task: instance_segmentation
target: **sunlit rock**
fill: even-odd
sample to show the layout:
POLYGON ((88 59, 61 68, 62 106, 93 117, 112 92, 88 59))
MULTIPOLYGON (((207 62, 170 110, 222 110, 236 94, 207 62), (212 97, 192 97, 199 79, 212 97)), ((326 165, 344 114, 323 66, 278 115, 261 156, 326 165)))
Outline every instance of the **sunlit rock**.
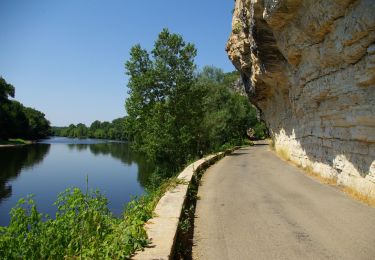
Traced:
POLYGON ((241 72, 247 94, 252 102, 261 110, 263 118, 267 123, 275 143, 276 150, 282 149, 294 162, 304 167, 310 167, 324 177, 335 178, 339 183, 375 197, 375 33, 375 0, 344 0, 322 1, 296 0, 236 0, 232 25, 233 30, 227 44, 227 52, 235 67, 241 72))

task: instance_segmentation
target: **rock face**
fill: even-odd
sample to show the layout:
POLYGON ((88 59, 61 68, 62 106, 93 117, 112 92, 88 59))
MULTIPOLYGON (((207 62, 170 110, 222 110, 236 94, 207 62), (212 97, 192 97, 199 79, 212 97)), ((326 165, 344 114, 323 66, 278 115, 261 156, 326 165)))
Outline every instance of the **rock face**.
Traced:
POLYGON ((362 193, 375 198, 375 0, 236 0, 232 24, 233 30, 227 45, 227 53, 235 66, 241 73, 249 99, 260 109, 274 140, 276 150, 282 151, 294 162, 304 167, 308 167, 325 177, 336 178, 339 184, 348 186, 362 193))

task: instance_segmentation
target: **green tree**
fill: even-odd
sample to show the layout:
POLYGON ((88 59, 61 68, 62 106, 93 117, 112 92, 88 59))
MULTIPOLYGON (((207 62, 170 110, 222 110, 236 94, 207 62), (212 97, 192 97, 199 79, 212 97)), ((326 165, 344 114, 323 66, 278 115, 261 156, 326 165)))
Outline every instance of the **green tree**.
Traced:
POLYGON ((246 130, 257 122, 255 108, 249 102, 246 97, 242 96, 232 90, 231 86, 239 77, 238 72, 233 72, 225 73, 221 70, 212 66, 208 66, 203 68, 199 74, 197 83, 205 94, 202 104, 203 113, 201 126, 201 145, 200 149, 206 152, 220 149, 223 144, 237 145, 242 143, 246 135, 246 130))
POLYGON ((197 151, 193 135, 190 130, 194 123, 193 117, 196 107, 193 97, 195 94, 194 90, 195 82, 194 72, 196 67, 194 63, 194 58, 197 52, 193 44, 185 42, 180 35, 170 33, 166 28, 159 35, 150 54, 138 44, 131 49, 129 61, 125 64, 126 74, 130 76, 128 85, 129 91, 129 97, 126 101, 126 108, 128 113, 127 124, 128 130, 133 139, 136 148, 145 153, 151 160, 173 168, 178 168, 193 154, 197 151))
POLYGON ((28 138, 35 139, 44 138, 50 135, 50 123, 45 117, 44 113, 41 112, 35 109, 26 107, 25 109, 24 107, 24 112, 28 121, 28 130, 27 134, 28 138))
POLYGON ((10 97, 14 98, 15 96, 15 89, 11 84, 7 83, 5 79, 4 78, 0 76, 0 104, 6 101, 8 101, 9 96, 10 97))
POLYGON ((43 113, 37 110, 31 108, 25 107, 19 102, 14 100, 9 100, 9 97, 15 97, 15 89, 12 85, 7 83, 4 78, 0 77, 0 139, 17 138, 37 139, 48 136, 50 131, 50 126, 49 122, 45 117, 43 113))
POLYGON ((81 138, 89 137, 88 136, 88 129, 85 124, 79 123, 75 128, 73 133, 74 137, 81 138))
POLYGON ((222 69, 214 67, 215 66, 205 66, 199 74, 199 77, 200 81, 210 81, 217 84, 222 84, 226 75, 223 71, 222 69))
POLYGON ((0 139, 17 138, 27 138, 27 134, 29 126, 27 118, 24 112, 24 106, 17 101, 10 101, 10 100, 1 104, 1 109, 0 107, 1 112, 0 119, 0 139))
POLYGON ((14 99, 15 94, 15 90, 13 86, 11 84, 7 83, 5 79, 2 77, 0 77, 0 139, 6 139, 9 137, 10 133, 10 122, 11 118, 10 114, 11 108, 11 102, 9 101, 9 97, 13 97, 14 99))
POLYGON ((93 122, 90 126, 90 131, 93 132, 97 129, 99 129, 101 126, 101 122, 97 120, 93 122))

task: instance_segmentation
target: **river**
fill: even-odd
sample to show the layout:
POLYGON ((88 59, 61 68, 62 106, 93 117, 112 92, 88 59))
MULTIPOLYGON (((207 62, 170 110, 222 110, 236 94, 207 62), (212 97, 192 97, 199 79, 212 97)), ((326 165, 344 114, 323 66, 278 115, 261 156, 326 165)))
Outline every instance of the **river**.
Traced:
POLYGON ((87 175, 89 189, 98 189, 105 194, 109 202, 108 206, 114 215, 120 216, 126 203, 130 201, 133 196, 138 196, 144 193, 144 187, 153 168, 142 156, 132 151, 128 143, 89 139, 75 139, 59 137, 53 137, 36 144, 11 147, 0 147, 0 226, 8 225, 10 220, 9 212, 19 199, 33 193, 38 211, 54 217, 56 208, 53 204, 59 193, 70 187, 76 187, 86 190, 86 177, 87 175))

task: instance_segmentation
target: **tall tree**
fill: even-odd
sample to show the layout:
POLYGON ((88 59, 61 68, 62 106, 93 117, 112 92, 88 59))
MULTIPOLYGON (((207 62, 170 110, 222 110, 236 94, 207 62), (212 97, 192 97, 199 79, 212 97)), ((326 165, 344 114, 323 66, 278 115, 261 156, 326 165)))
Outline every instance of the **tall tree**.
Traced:
POLYGON ((28 121, 28 130, 27 137, 33 139, 45 138, 46 137, 51 134, 50 133, 50 122, 45 118, 45 114, 35 109, 26 107, 25 109, 24 107, 24 112, 28 121))
POLYGON ((204 153, 220 149, 224 145, 236 145, 241 144, 246 136, 246 130, 257 122, 255 108, 248 102, 247 98, 233 91, 231 86, 238 77, 237 73, 225 73, 220 69, 213 67, 206 67, 197 75, 194 60, 197 52, 193 44, 185 43, 181 36, 176 34, 172 34, 165 28, 159 35, 150 53, 139 45, 134 46, 131 50, 129 60, 125 63, 126 72, 129 76, 129 96, 125 104, 128 114, 125 121, 127 131, 131 138, 136 149, 144 153, 163 170, 158 173, 164 173, 167 168, 170 173, 174 173, 188 161, 204 153))
POLYGON ((9 96, 14 98, 15 94, 15 89, 12 85, 7 83, 4 78, 0 77, 0 139, 17 138, 37 139, 45 137, 49 134, 50 128, 50 124, 43 113, 34 109, 23 106, 20 102, 13 100, 9 100, 9 96))
POLYGON ((0 76, 0 104, 6 101, 8 101, 9 96, 10 97, 14 98, 15 94, 15 89, 11 84, 7 83, 5 79, 4 78, 0 76))
POLYGON ((190 114, 194 113, 195 106, 192 102, 192 92, 195 82, 194 72, 196 67, 194 61, 197 52, 193 44, 185 42, 181 36, 164 29, 159 35, 154 45, 153 50, 149 53, 139 45, 134 46, 130 53, 130 60, 125 63, 126 72, 130 77, 128 86, 129 90, 129 97, 126 101, 126 108, 128 113, 127 126, 137 148, 147 154, 150 159, 171 166, 180 166, 193 151, 197 150, 191 142, 194 138, 189 130, 192 123, 190 114))

